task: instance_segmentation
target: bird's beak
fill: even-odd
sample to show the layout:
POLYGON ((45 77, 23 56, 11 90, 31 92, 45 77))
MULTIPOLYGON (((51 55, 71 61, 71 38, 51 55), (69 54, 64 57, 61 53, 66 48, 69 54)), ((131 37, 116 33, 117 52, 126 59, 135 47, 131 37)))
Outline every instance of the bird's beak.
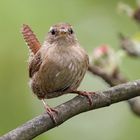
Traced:
POLYGON ((60 29, 60 35, 64 35, 68 32, 67 31, 66 29, 60 29))

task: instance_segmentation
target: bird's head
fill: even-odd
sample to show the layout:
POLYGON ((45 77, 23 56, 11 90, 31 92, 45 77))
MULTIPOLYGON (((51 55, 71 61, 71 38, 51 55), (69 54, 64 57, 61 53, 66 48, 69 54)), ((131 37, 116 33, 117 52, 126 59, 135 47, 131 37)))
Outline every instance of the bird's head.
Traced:
POLYGON ((63 44, 66 45, 64 44, 68 44, 72 45, 71 44, 76 42, 77 39, 76 38, 75 34, 71 25, 67 23, 58 23, 60 24, 56 24, 51 27, 50 28, 49 33, 48 31, 47 41, 52 44, 54 43, 59 45, 63 44))

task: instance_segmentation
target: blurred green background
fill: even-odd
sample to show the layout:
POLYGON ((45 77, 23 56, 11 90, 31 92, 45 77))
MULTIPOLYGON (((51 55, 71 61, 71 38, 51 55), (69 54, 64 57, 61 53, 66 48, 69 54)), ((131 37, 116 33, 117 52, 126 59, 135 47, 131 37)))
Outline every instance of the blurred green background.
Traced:
MULTIPOLYGON (((32 118, 44 112, 44 109, 42 104, 31 92, 28 86, 28 74, 27 70, 28 50, 20 32, 21 27, 23 23, 29 24, 35 32, 42 43, 50 26, 55 23, 62 22, 67 22, 73 25, 80 43, 82 44, 89 54, 93 49, 95 47, 103 43, 108 43, 117 50, 119 45, 117 35, 120 31, 127 35, 133 34, 140 29, 136 23, 123 14, 118 14, 117 9, 118 0, 44 0, 11 0, 13 1, 5 0, 1 0, 0 3, 0 136, 32 118)), ((140 118, 136 116, 129 110, 129 105, 125 102, 115 104, 109 107, 96 110, 81 114, 69 120, 60 126, 35 138, 35 140, 69 140, 73 139, 80 140, 123 140, 140 140, 140 118)), ((128 57, 123 60, 123 64, 121 67, 122 72, 131 80, 140 78, 140 60, 128 57)), ((96 76, 94 78, 87 73, 80 87, 81 89, 88 90, 102 90, 108 87, 106 83, 96 76)), ((48 102, 51 106, 55 106, 72 98, 72 95, 66 95, 55 99, 48 100, 48 102)), ((132 6, 136 7, 135 1, 131 0, 122 0, 132 6)))

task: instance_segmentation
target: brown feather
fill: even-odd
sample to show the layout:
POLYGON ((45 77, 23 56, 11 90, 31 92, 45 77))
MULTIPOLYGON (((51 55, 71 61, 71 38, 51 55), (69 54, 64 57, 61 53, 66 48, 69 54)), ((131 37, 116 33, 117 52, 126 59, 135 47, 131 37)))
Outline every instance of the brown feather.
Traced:
POLYGON ((35 73, 40 69, 40 65, 42 64, 41 56, 40 52, 37 52, 29 63, 29 77, 32 78, 35 73))
POLYGON ((36 54, 38 50, 39 50, 41 46, 40 43, 31 29, 28 25, 23 24, 22 31, 23 36, 25 40, 25 41, 29 47, 30 49, 33 53, 34 54, 36 54))

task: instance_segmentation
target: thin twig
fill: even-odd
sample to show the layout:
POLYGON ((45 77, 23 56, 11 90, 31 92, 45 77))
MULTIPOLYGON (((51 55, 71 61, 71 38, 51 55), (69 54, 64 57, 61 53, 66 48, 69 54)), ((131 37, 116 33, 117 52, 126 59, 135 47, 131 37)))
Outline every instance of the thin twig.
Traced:
POLYGON ((95 75, 99 76, 100 77, 111 86, 115 86, 119 84, 126 83, 127 81, 127 79, 122 75, 118 69, 115 71, 113 75, 108 75, 105 73, 99 68, 95 66, 89 66, 88 71, 95 75))
MULTIPOLYGON (((114 86, 124 83, 128 82, 128 79, 125 77, 123 75, 118 68, 113 75, 108 75, 102 71, 101 70, 101 69, 95 66, 89 66, 88 71, 95 75, 96 75, 102 78, 105 82, 109 84, 109 86, 112 86, 110 87, 114 86)), ((128 100, 128 102, 130 106, 131 111, 135 114, 135 115, 140 116, 140 97, 138 97, 128 100)))

